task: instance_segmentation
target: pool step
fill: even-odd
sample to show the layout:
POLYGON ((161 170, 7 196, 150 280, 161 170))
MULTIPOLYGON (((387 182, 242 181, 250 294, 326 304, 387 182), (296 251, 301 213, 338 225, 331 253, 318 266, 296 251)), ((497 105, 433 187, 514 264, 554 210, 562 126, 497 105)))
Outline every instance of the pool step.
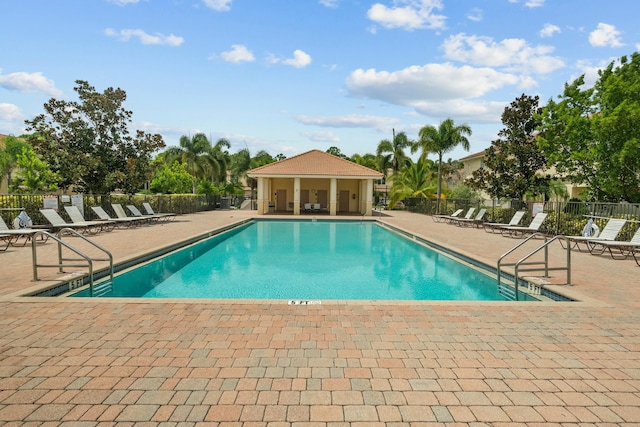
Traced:
POLYGON ((99 297, 103 296, 112 292, 113 288, 113 286, 112 281, 108 280, 106 281, 93 286, 93 297, 99 297))
POLYGON ((501 282, 500 282, 498 286, 498 293, 505 298, 510 301, 516 301, 516 292, 514 287, 501 282))

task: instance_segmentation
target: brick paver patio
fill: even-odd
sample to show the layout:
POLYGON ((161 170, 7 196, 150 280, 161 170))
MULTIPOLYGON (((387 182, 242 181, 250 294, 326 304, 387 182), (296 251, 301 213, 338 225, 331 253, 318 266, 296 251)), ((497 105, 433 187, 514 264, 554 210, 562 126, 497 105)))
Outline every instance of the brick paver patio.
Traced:
MULTIPOLYGON (((22 297, 25 292, 51 283, 56 269, 43 270, 41 283, 32 282, 30 246, 0 252, 0 425, 58 425, 81 426, 116 425, 191 425, 300 427, 331 426, 388 427, 441 425, 500 426, 538 425, 587 426, 640 425, 640 268, 632 261, 573 253, 573 286, 553 285, 557 291, 575 297, 576 302, 324 302, 311 306, 290 306, 281 301, 165 300, 160 302, 128 299, 81 300, 68 298, 22 297)), ((113 252, 117 262, 252 216, 251 212, 217 211, 181 216, 175 222, 100 234, 94 240, 113 252)), ((490 264, 517 241, 478 230, 434 223, 429 217, 404 212, 389 212, 380 220, 490 264)), ((55 245, 49 242, 41 247, 42 259, 55 256, 55 245)), ((551 257, 555 259, 565 256, 559 245, 552 247, 551 257)))

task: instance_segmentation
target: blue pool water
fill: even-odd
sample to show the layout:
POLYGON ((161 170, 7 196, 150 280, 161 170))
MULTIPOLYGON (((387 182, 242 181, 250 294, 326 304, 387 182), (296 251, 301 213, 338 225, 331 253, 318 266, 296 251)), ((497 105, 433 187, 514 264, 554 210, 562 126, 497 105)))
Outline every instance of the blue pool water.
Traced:
MULTIPOLYGON (((284 299, 289 300, 505 300, 498 293, 495 279, 387 229, 374 222, 264 220, 251 223, 212 237, 117 276, 114 280, 114 290, 110 297, 172 298, 284 299)), ((88 289, 73 296, 89 296, 88 289)))

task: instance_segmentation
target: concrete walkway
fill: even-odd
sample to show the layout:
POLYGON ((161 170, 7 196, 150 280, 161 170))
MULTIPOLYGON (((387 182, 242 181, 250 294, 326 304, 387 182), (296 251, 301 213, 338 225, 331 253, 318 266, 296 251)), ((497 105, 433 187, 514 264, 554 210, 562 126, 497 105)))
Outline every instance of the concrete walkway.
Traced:
MULTIPOLYGON (((573 286, 551 285, 557 292, 572 296, 578 302, 326 302, 313 306, 290 306, 281 301, 157 300, 108 299, 96 300, 19 296, 49 284, 57 277, 56 269, 44 269, 39 283, 32 282, 30 246, 0 252, 0 425, 92 426, 109 425, 189 426, 193 425, 299 427, 334 426, 380 427, 465 425, 474 426, 587 426, 640 425, 640 269, 633 260, 618 260, 574 252, 573 286)), ((250 211, 216 211, 178 217, 174 222, 96 235, 95 240, 115 254, 117 262, 252 216, 250 211)), ((403 212, 387 212, 380 220, 492 265, 516 240, 474 229, 432 222, 431 217, 403 212)), ((55 258, 55 245, 48 241, 38 251, 43 260, 55 258)), ((566 254, 558 245, 551 248, 551 259, 561 259, 566 254)))

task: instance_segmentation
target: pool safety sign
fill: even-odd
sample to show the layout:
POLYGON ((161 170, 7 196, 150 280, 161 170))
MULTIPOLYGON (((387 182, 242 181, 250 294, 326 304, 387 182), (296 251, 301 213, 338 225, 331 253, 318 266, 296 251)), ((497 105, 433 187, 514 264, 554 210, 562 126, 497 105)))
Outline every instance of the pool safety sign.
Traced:
POLYGON ((321 303, 321 301, 296 300, 290 300, 288 303, 288 305, 320 305, 321 303))

